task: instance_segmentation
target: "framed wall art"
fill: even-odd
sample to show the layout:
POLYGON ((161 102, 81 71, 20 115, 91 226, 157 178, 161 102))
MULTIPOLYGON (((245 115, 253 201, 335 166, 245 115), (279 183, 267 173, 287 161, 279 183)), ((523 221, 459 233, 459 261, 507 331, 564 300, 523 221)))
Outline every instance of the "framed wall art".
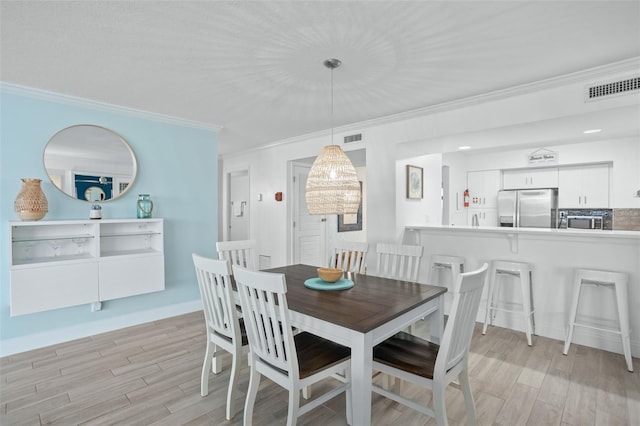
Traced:
POLYGON ((406 165, 406 198, 411 199, 423 199, 423 168, 410 165, 406 165))
MULTIPOLYGON (((339 214, 337 224, 337 231, 340 232, 359 231, 363 229, 362 208, 363 202, 361 194, 360 203, 356 214, 339 214)), ((361 193, 362 195, 362 181, 360 181, 360 185, 361 193)))

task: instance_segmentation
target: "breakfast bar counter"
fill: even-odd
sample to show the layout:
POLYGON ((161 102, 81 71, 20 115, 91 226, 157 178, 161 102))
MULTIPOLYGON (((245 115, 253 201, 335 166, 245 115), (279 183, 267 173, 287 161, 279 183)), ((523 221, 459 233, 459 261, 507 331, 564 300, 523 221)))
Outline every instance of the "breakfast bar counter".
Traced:
MULTIPOLYGON (((629 306, 631 326, 631 342, 633 355, 640 358, 640 231, 619 231, 484 227, 431 225, 408 226, 404 227, 403 243, 424 245, 424 254, 421 262, 419 282, 428 282, 431 254, 461 256, 465 258, 465 271, 473 270, 485 262, 496 260, 506 260, 531 263, 532 268, 533 298, 536 334, 564 341, 570 306, 574 268, 586 268, 625 272, 629 274, 629 306)), ((613 293, 605 288, 593 286, 581 296, 581 309, 579 313, 584 318, 595 317, 610 320, 612 325, 618 322, 613 293)), ((622 353, 622 345, 618 335, 577 327, 572 342, 615 352, 622 353)), ((525 330, 521 314, 498 312, 494 324, 518 330, 525 330)), ((484 322, 487 291, 486 287, 477 320, 484 322)), ((521 300, 518 288, 506 297, 516 303, 521 300)))

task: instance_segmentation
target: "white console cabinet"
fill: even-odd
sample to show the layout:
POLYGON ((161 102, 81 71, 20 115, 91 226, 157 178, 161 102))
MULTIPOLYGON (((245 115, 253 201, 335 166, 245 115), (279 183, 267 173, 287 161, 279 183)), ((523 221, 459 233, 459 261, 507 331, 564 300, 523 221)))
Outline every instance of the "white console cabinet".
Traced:
POLYGON ((115 219, 111 220, 80 220, 64 221, 10 222, 11 250, 10 260, 11 290, 10 300, 11 316, 19 315, 84 304, 93 303, 140 294, 164 290, 163 219, 115 219))

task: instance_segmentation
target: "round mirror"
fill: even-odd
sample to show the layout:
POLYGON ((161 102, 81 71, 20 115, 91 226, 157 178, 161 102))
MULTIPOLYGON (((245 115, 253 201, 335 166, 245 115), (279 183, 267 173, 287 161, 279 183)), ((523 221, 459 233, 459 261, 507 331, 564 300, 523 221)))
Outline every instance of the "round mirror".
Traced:
POLYGON ((74 198, 94 203, 107 201, 115 199, 126 192, 134 181, 137 171, 137 164, 135 156, 131 148, 125 140, 116 133, 108 129, 94 125, 76 125, 64 129, 55 134, 46 145, 43 157, 44 167, 52 183, 65 194, 74 198))

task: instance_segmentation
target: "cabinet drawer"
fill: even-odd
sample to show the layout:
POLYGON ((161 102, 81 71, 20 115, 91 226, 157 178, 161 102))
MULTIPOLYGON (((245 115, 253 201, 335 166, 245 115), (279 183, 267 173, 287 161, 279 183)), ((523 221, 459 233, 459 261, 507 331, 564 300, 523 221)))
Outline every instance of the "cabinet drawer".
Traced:
POLYGON ((11 302, 10 306, 11 316, 38 312, 76 305, 92 303, 98 301, 98 267, 97 262, 93 262, 26 268, 15 268, 11 270, 11 302))
POLYGON ((102 301, 152 292, 164 290, 164 256, 160 254, 105 258, 101 259, 99 270, 99 300, 102 301))

